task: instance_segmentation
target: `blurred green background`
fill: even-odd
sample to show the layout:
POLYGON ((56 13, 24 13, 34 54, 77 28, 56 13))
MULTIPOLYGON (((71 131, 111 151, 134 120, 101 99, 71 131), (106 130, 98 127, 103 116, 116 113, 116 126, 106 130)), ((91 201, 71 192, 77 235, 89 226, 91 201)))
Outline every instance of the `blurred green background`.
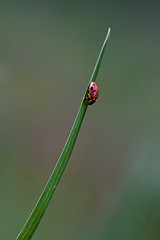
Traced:
POLYGON ((14 239, 24 224, 40 195, 54 167, 66 140, 72 125, 107 31, 108 26, 112 28, 111 36, 108 43, 97 81, 100 91, 99 98, 96 104, 88 108, 79 136, 68 166, 52 201, 33 238, 34 240, 53 239, 99 240, 103 239, 112 240, 160 240, 160 113, 159 109, 160 99, 160 47, 159 12, 160 4, 156 1, 23 1, 0 1, 0 167, 0 239, 5 240, 14 239))

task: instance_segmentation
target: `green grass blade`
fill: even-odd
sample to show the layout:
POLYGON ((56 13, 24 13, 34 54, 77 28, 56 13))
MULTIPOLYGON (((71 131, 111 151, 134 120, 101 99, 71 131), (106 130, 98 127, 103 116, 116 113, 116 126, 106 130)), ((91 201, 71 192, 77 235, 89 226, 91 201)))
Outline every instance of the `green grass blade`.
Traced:
POLYGON ((101 63, 105 49, 105 47, 107 43, 108 39, 110 35, 111 29, 109 28, 104 42, 102 47, 98 58, 94 69, 89 83, 91 82, 95 82, 100 68, 101 63))
MULTIPOLYGON (((88 106, 86 100, 85 102, 83 97, 79 110, 72 128, 70 133, 63 150, 61 154, 53 172, 36 205, 32 212, 21 231, 16 239, 19 240, 27 240, 31 239, 39 224, 45 212, 54 193, 62 176, 66 166, 68 162, 74 146, 81 126, 83 120, 88 106)), ((92 75, 89 84, 91 81, 95 81, 99 70, 106 44, 110 34, 110 29, 109 27, 107 35, 101 50, 96 64, 92 75)))

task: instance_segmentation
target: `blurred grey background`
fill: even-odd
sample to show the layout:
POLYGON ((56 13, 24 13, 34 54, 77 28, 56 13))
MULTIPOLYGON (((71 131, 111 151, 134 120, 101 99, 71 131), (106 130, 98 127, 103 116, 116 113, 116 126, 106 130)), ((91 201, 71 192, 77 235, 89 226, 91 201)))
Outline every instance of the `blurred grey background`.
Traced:
POLYGON ((0 239, 7 240, 15 238, 21 229, 38 199, 55 165, 64 145, 78 110, 80 103, 107 32, 108 27, 112 28, 111 36, 106 49, 97 82, 100 90, 99 98, 95 105, 89 107, 71 158, 64 175, 48 209, 33 238, 34 240, 53 239, 99 240, 103 239, 112 240, 156 240, 160 239, 160 126, 160 113, 159 109, 160 99, 160 46, 160 16, 159 12, 160 6, 159 1, 29 1, 0 1, 0 214, 0 239))

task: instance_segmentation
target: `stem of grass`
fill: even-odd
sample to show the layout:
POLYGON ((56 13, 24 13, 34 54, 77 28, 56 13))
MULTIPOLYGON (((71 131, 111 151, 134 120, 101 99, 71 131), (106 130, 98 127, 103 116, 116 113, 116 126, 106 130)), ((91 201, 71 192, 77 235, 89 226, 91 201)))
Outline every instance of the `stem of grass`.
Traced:
MULTIPOLYGON (((88 106, 86 101, 85 101, 83 97, 79 110, 72 128, 68 138, 61 154, 52 174, 51 175, 48 182, 43 191, 35 207, 32 212, 21 231, 17 237, 16 240, 27 240, 31 239, 39 224, 47 208, 56 189, 59 183, 65 169, 68 162, 76 141, 80 128, 86 112, 88 106)), ((110 33, 111 29, 109 27, 106 38, 104 42, 97 61, 90 80, 89 83, 93 81, 95 82, 97 77, 98 72, 100 67, 104 52, 110 33)), ((84 97, 88 96, 87 95, 87 87, 84 97)))

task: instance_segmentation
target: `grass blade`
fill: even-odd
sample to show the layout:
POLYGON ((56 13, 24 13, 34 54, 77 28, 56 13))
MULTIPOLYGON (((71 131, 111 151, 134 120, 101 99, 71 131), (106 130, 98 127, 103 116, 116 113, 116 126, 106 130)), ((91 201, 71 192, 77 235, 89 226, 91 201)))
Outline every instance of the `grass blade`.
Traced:
MULTIPOLYGON (((83 97, 79 110, 72 128, 70 133, 63 150, 61 154, 53 172, 36 205, 32 212, 21 231, 16 239, 19 240, 27 240, 31 239, 39 224, 45 212, 54 193, 62 176, 68 162, 74 146, 81 126, 83 120, 88 106, 86 100, 85 102, 83 97)), ((107 35, 101 50, 99 56, 89 83, 92 81, 95 81, 100 67, 104 52, 106 44, 110 34, 110 29, 109 27, 107 34, 107 35)), ((87 89, 85 95, 85 97, 87 93, 87 89)))

